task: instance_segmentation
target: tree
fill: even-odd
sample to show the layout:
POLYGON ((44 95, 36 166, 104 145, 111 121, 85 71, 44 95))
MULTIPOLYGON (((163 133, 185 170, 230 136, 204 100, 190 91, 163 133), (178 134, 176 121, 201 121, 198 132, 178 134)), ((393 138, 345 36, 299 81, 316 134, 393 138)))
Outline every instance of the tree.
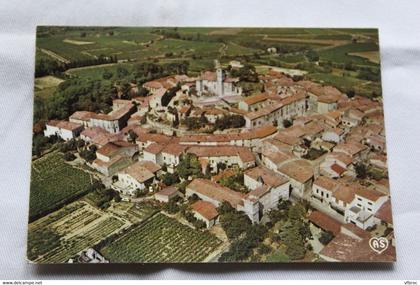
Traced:
POLYGON ((232 69, 230 72, 231 76, 236 77, 240 77, 238 78, 242 81, 251 82, 258 82, 258 74, 256 71, 255 66, 254 66, 250 64, 245 64, 244 66, 238 69, 232 69))
POLYGON ((96 151, 94 151, 91 149, 85 149, 79 152, 79 153, 82 158, 89 162, 91 162, 96 159, 96 151))
POLYGON ((366 166, 362 163, 360 162, 355 165, 355 169, 357 178, 361 179, 365 179, 367 176, 367 170, 366 166))
POLYGON ((179 182, 179 178, 178 174, 174 173, 168 173, 170 172, 166 173, 162 176, 162 181, 165 185, 169 186, 179 182))
POLYGON ((271 250, 271 247, 265 244, 261 244, 258 248, 258 253, 261 255, 265 255, 271 252, 272 248, 271 250))
POLYGON ((251 225, 252 224, 248 217, 245 213, 236 211, 232 211, 224 214, 220 216, 219 221, 222 227, 229 239, 231 239, 231 240, 236 238, 246 231, 251 225))
POLYGON ((348 98, 353 98, 355 96, 355 92, 354 89, 349 89, 351 90, 348 90, 346 94, 348 98))
POLYGON ((310 50, 306 52, 305 55, 308 60, 312 62, 319 61, 319 56, 317 52, 313 50, 310 50))
POLYGON ((292 121, 288 119, 284 119, 283 122, 283 126, 284 128, 288 128, 293 125, 293 122, 292 121))
POLYGON ((240 128, 244 126, 245 124, 246 123, 244 118, 240 115, 227 115, 220 118, 218 118, 215 123, 215 129, 222 130, 230 128, 240 128))
POLYGON ((116 193, 114 197, 114 201, 118 203, 119 201, 120 203, 122 199, 119 193, 116 193))
POLYGON ((305 211, 304 207, 299 204, 297 204, 290 207, 289 206, 288 215, 288 219, 293 221, 297 221, 302 219, 304 217, 305 211))
POLYGON ((219 207, 217 209, 218 213, 221 215, 235 211, 235 210, 231 205, 229 202, 225 201, 223 201, 219 207))
POLYGON ((135 143, 137 138, 138 138, 138 136, 133 130, 129 130, 128 133, 128 139, 127 137, 128 142, 135 143))
POLYGON ((304 258, 306 251, 304 240, 303 240, 296 227, 292 227, 292 229, 288 231, 284 239, 283 240, 286 246, 286 254, 293 260, 299 260, 304 258))
POLYGON ((192 154, 186 154, 181 157, 181 158, 180 162, 177 167, 177 172, 181 178, 186 179, 191 176, 197 176, 201 175, 201 166, 197 156, 196 156, 192 154))
POLYGON ((179 211, 179 207, 176 202, 175 200, 171 200, 164 206, 164 210, 171 214, 173 214, 179 211))
POLYGON ((64 154, 64 159, 67 161, 72 161, 77 158, 76 157, 72 152, 71 152, 69 151, 64 154))
POLYGON ((108 80, 112 78, 113 74, 113 73, 107 70, 105 70, 102 75, 102 78, 106 80, 108 80))

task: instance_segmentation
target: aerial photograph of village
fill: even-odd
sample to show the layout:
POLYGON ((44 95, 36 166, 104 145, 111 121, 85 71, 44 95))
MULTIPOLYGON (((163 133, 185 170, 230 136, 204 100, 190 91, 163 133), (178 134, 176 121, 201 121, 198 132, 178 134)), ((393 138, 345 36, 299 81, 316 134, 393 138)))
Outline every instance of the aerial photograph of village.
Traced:
POLYGON ((388 174, 381 81, 378 31, 374 29, 140 27, 87 27, 39 26, 36 32, 33 131, 27 258, 30 263, 193 263, 239 262, 262 263, 293 262, 394 262, 396 257, 388 174))

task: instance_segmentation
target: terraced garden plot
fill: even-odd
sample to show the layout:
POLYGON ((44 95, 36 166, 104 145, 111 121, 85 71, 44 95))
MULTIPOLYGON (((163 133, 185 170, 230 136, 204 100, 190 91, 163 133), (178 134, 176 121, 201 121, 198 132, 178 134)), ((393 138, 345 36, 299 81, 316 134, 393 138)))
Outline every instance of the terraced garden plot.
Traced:
POLYGON ((174 219, 168 217, 162 214, 157 214, 143 224, 130 231, 117 240, 101 249, 101 253, 112 262, 198 262, 202 261, 221 244, 221 241, 211 234, 207 232, 200 232, 180 223, 174 219))
POLYGON ((71 166, 64 161, 62 154, 57 152, 53 152, 33 161, 32 166, 30 198, 30 219, 32 220, 45 214, 49 211, 58 207, 86 193, 90 184, 90 177, 87 173, 71 166))
POLYGON ((125 220, 103 212, 84 202, 77 201, 57 211, 34 222, 29 225, 28 240, 28 260, 35 261, 41 263, 60 263, 65 262, 81 251, 96 244, 103 239, 116 232, 132 224, 125 220))

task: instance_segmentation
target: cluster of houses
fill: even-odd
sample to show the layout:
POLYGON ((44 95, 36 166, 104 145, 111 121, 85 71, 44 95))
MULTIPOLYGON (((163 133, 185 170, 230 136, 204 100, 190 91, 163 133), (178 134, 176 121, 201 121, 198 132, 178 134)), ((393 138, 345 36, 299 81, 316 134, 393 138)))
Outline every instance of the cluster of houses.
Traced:
POLYGON ((380 224, 392 229, 391 211, 387 177, 386 153, 382 101, 359 97, 350 98, 335 88, 304 80, 296 81, 282 73, 271 70, 258 78, 264 86, 264 92, 244 97, 238 83, 240 79, 227 77, 219 65, 215 72, 205 72, 195 79, 184 75, 171 76, 148 82, 142 85, 150 91, 150 96, 128 100, 114 99, 112 112, 106 114, 78 111, 71 115, 68 121, 49 121, 46 125, 45 136, 57 135, 66 140, 78 138, 97 146, 96 159, 89 165, 105 176, 117 175, 113 188, 126 196, 134 196, 138 190, 153 190, 158 201, 167 202, 180 195, 176 187, 153 187, 161 184, 158 179, 163 172, 174 173, 183 156, 189 153, 197 157, 203 174, 218 175, 225 169, 240 169, 243 174, 243 183, 248 193, 239 192, 223 186, 216 181, 202 178, 192 179, 186 187, 185 197, 196 196, 200 199, 190 206, 197 218, 204 221, 208 228, 217 223, 218 213, 216 208, 226 201, 239 211, 243 211, 253 223, 258 223, 264 214, 276 207, 280 200, 307 200, 315 210, 310 217, 312 224, 334 234, 334 239, 323 249, 322 256, 328 260, 345 260, 334 251, 333 246, 342 243, 349 244, 349 253, 355 247, 363 248, 369 230, 380 224), (167 117, 208 116, 208 121, 213 122, 218 118, 231 114, 241 115, 246 122, 243 128, 211 134, 185 133, 178 135, 167 135, 140 120, 148 112, 167 117), (179 89, 167 106, 162 106, 161 97, 175 85, 179 89), (371 172, 376 173, 377 177, 360 180, 357 168, 361 166, 371 172), (240 100, 229 100, 239 96, 240 100), (286 119, 290 126, 285 125, 286 119))

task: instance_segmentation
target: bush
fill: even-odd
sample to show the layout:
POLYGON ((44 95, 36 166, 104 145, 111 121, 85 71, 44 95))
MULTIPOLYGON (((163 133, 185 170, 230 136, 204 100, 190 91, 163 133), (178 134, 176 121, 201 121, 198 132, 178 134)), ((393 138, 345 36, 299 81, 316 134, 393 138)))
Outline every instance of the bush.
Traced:
POLYGON ((271 252, 271 247, 267 245, 263 244, 261 244, 258 248, 258 253, 262 255, 263 255, 267 254, 271 252))
POLYGON ((64 155, 64 160, 68 161, 72 161, 76 159, 76 156, 71 152, 66 152, 64 155))
POLYGON ((174 173, 167 173, 162 176, 162 181, 165 185, 169 186, 175 184, 179 182, 179 178, 178 174, 174 173))
POLYGON ((177 201, 172 200, 164 206, 164 210, 171 214, 173 214, 177 213, 180 209, 176 202, 177 201))
POLYGON ((90 149, 85 149, 79 152, 79 153, 82 158, 89 162, 91 162, 96 159, 96 150, 94 151, 90 149))

